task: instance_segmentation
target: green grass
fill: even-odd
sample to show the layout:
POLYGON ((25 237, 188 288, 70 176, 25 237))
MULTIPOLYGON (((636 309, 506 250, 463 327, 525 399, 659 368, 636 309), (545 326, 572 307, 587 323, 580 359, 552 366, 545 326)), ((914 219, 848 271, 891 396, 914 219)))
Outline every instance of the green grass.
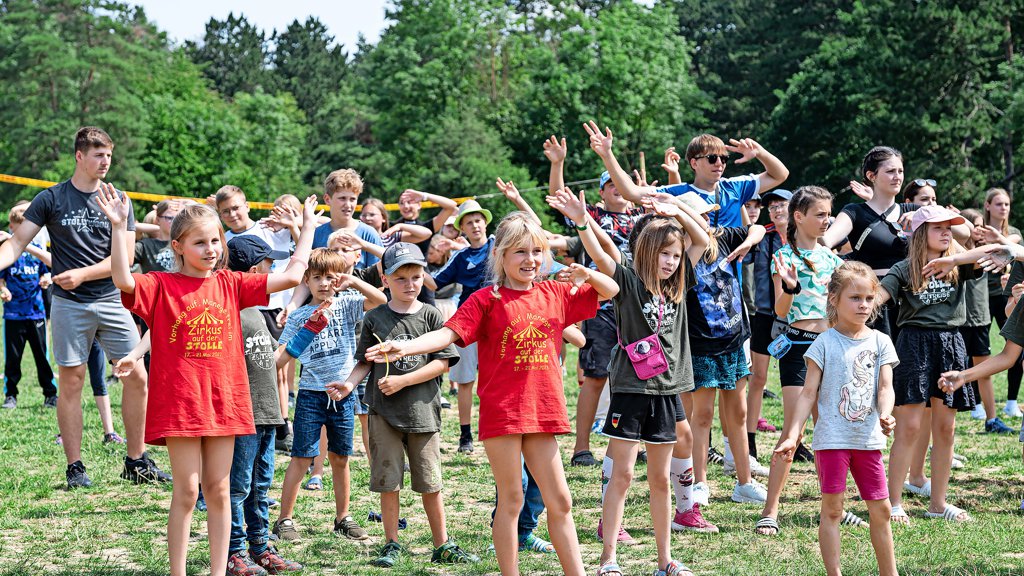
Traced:
MULTIPOLYGON (((136 486, 118 479, 125 450, 102 446, 100 423, 91 397, 83 401, 85 420, 84 459, 95 486, 91 489, 65 492, 63 451, 53 442, 57 429, 55 411, 43 409, 31 359, 26 357, 19 409, 0 412, 0 574, 154 575, 167 573, 165 528, 170 486, 136 486)), ((383 536, 380 525, 365 523, 367 510, 379 510, 379 502, 367 489, 368 467, 364 456, 353 457, 352 513, 371 533, 371 545, 363 546, 336 538, 331 531, 333 507, 329 477, 323 492, 300 491, 295 517, 304 537, 302 543, 281 546, 282 553, 307 565, 305 574, 496 574, 498 564, 485 552, 490 542, 489 520, 494 491, 482 446, 470 457, 457 454, 458 423, 455 410, 444 412, 443 446, 445 493, 449 532, 463 547, 483 557, 483 562, 473 566, 445 567, 430 565, 431 535, 416 494, 403 490, 401 513, 409 519, 409 529, 400 533, 404 545, 414 553, 390 571, 368 566, 383 536)), ((954 472, 949 501, 970 511, 976 521, 963 526, 920 518, 927 502, 912 496, 904 501, 914 525, 895 529, 896 556, 902 574, 957 575, 1024 574, 1024 517, 1016 511, 1024 495, 1024 468, 1016 436, 995 437, 982 434, 983 425, 963 414, 958 418, 957 451, 969 457, 968 468, 954 472)), ((824 573, 817 545, 818 490, 812 464, 795 464, 781 508, 781 538, 759 538, 751 531, 761 507, 734 504, 727 499, 733 482, 714 466, 708 473, 714 496, 705 516, 721 528, 719 535, 673 534, 673 556, 689 564, 698 574, 770 574, 807 575, 824 573)), ((647 502, 646 476, 641 466, 627 502, 625 524, 641 545, 620 548, 619 560, 627 575, 648 574, 654 569, 655 551, 647 502)), ((601 547, 594 535, 600 508, 599 470, 566 467, 584 559, 590 574, 596 567, 601 547)), ((843 570, 849 574, 869 574, 875 569, 867 530, 843 529, 843 570)), ((209 571, 204 514, 195 513, 188 567, 192 575, 209 571)), ((558 574, 558 563, 553 555, 521 554, 522 574, 558 574)), ((769 420, 781 427, 781 403, 767 399, 763 410, 769 420)), ((278 498, 288 458, 278 454, 273 496, 278 498)), ((573 369, 566 386, 570 414, 574 414, 577 388, 573 369)), ((778 434, 758 434, 758 446, 763 454, 770 452, 778 434)), ((851 479, 848 507, 866 518, 866 507, 856 499, 851 479)), ((111 390, 118 432, 121 387, 115 384, 111 390)), ((169 463, 164 448, 151 448, 150 453, 166 469, 169 463)), ((572 435, 560 438, 566 464, 573 440, 572 435)), ((1005 376, 996 378, 997 398, 1005 398, 1005 376)), ((768 387, 778 392, 778 375, 773 364, 768 387)), ((600 458, 607 442, 594 436, 595 452, 600 458)), ((546 537, 544 516, 538 533, 546 537)), ((721 449, 721 435, 716 429, 715 442, 721 449)))

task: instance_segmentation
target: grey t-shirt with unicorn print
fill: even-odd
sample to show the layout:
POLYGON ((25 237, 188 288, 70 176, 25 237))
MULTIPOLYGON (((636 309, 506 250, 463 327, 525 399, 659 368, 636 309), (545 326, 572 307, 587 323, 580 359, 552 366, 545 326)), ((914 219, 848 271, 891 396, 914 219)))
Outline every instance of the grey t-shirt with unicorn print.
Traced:
POLYGON ((819 335, 804 355, 805 359, 815 363, 823 372, 818 395, 818 420, 815 426, 812 445, 813 450, 845 449, 860 450, 880 450, 886 448, 886 440, 881 428, 877 406, 877 387, 879 367, 887 364, 895 367, 899 362, 893 343, 886 334, 873 330, 863 339, 850 338, 832 328, 819 335))

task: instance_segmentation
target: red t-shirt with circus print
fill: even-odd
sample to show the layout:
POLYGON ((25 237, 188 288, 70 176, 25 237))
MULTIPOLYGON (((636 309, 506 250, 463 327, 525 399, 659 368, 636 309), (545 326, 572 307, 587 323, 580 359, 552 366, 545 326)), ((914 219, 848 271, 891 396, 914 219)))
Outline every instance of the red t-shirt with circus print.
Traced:
POLYGON ((164 445, 167 437, 197 437, 243 435, 255 433, 250 393, 243 351, 239 311, 244 308, 268 305, 267 276, 221 270, 206 278, 197 278, 178 273, 154 272, 133 275, 136 285, 134 294, 121 293, 123 305, 144 320, 150 329, 152 345, 145 439, 147 444, 164 445))
POLYGON ((559 355, 564 327, 595 316, 598 303, 597 291, 585 284, 574 294, 570 294, 572 284, 545 280, 524 291, 500 287, 500 300, 495 298, 491 286, 474 292, 445 325, 458 334, 460 347, 478 342, 479 380, 477 392, 480 399, 479 422, 479 439, 484 440, 501 435, 539 433, 563 434, 570 432, 562 381, 562 371, 559 355))

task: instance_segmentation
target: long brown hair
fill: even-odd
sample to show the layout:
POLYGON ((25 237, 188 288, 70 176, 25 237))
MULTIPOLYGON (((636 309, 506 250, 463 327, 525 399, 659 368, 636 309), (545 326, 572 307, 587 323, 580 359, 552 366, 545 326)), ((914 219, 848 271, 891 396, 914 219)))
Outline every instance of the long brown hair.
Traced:
MULTIPOLYGON (((1008 192, 1002 188, 992 188, 987 191, 985 199, 984 220, 985 225, 991 225, 991 216, 987 206, 996 196, 1003 195, 1007 197, 1008 201, 1012 200, 1008 192)), ((1009 236, 1009 218, 1005 218, 1000 227, 1000 233, 1004 236, 1009 236)))
POLYGON ((788 207, 788 220, 786 232, 787 241, 793 253, 810 269, 812 273, 817 273, 813 262, 802 253, 796 244, 796 236, 797 224, 794 216, 797 211, 805 215, 817 201, 827 201, 831 204, 833 198, 831 193, 824 188, 816 186, 800 186, 793 194, 788 207))
MULTIPOLYGON (((865 280, 871 285, 873 293, 877 296, 879 291, 880 283, 876 275, 868 265, 858 261, 847 261, 834 271, 827 285, 827 293, 826 315, 829 326, 836 326, 838 319, 837 302, 846 286, 855 278, 865 280)), ((867 322, 872 323, 879 313, 880 307, 876 301, 867 322)))
POLYGON ((662 217, 652 217, 637 235, 633 251, 633 267, 641 281, 649 292, 678 304, 684 299, 686 290, 685 285, 685 276, 686 270, 685 233, 679 224, 673 219, 662 217), (663 280, 658 277, 658 259, 661 251, 675 241, 679 242, 682 254, 679 267, 673 275, 663 280))
MULTIPOLYGON (((922 269, 929 261, 928 256, 927 233, 930 227, 940 223, 926 222, 917 228, 912 234, 908 252, 909 268, 909 284, 912 292, 919 292, 927 288, 928 280, 924 275, 922 269)), ((950 244, 940 257, 950 256, 962 252, 962 247, 952 238, 950 244)), ((958 280, 958 268, 954 267, 943 279, 954 286, 958 280)))

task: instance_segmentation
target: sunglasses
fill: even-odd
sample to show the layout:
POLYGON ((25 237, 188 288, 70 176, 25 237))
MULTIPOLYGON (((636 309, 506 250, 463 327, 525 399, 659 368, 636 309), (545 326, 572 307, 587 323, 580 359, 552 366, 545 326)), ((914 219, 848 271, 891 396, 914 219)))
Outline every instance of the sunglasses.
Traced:
POLYGON ((706 158, 709 164, 713 165, 718 163, 720 161, 723 165, 727 163, 729 158, 729 154, 708 154, 706 155, 695 156, 696 159, 702 158, 706 158))
POLYGON ((921 187, 928 186, 934 188, 936 185, 936 181, 932 179, 916 179, 911 182, 917 187, 921 187))

